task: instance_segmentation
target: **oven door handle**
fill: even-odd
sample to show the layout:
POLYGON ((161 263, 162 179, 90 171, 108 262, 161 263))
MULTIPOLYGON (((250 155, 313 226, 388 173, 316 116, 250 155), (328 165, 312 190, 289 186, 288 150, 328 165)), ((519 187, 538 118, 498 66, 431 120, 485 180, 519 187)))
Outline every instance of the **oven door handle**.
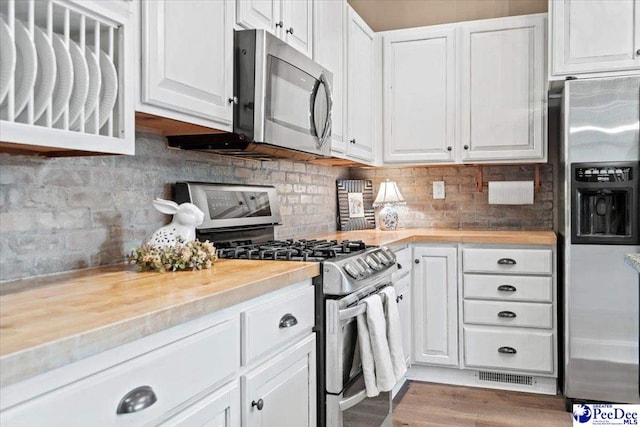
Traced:
POLYGON ((344 309, 338 311, 340 321, 342 321, 357 317, 357 316, 366 312, 366 303, 362 303, 352 307, 344 309))
POLYGON ((351 408, 361 402, 367 398, 366 389, 363 389, 354 395, 348 398, 341 400, 339 403, 340 410, 343 412, 351 408))

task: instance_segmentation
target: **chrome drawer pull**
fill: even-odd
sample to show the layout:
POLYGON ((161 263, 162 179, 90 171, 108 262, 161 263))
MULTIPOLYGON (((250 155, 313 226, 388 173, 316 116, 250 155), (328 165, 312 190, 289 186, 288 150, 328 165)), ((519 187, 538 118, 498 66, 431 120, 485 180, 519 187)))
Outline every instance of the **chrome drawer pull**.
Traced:
POLYGON ((509 258, 502 258, 497 261, 497 263, 500 265, 517 265, 516 260, 509 258))
POLYGON ((287 328, 295 326, 298 322, 296 318, 296 317, 289 313, 285 314, 279 321, 279 328, 287 328))
POLYGON ((264 403, 263 399, 259 399, 256 403, 256 401, 252 401, 251 404, 252 407, 257 407, 257 410, 261 411, 263 409, 264 403))
POLYGON ((515 313, 511 311, 500 311, 497 315, 498 317, 503 318, 516 318, 516 313, 515 313))
POLYGON ((516 291, 516 287, 512 285, 501 285, 497 287, 498 292, 499 291, 511 292, 515 292, 516 291))
POLYGON ((157 401, 157 397, 151 387, 147 386, 140 386, 127 393, 120 401, 117 408, 117 414, 125 414, 139 412, 153 405, 157 401))
POLYGON ((516 354, 517 352, 515 348, 506 346, 502 346, 504 347, 499 347, 497 351, 500 353, 507 354, 516 354))

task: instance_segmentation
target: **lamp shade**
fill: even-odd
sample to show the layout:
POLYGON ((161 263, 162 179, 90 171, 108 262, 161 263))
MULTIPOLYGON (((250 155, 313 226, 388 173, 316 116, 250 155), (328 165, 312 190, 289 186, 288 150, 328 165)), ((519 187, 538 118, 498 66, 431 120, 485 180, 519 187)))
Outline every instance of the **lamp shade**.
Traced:
POLYGON ((398 188, 396 182, 387 180, 381 183, 377 196, 373 203, 373 206, 381 206, 385 204, 404 204, 406 203, 398 188))

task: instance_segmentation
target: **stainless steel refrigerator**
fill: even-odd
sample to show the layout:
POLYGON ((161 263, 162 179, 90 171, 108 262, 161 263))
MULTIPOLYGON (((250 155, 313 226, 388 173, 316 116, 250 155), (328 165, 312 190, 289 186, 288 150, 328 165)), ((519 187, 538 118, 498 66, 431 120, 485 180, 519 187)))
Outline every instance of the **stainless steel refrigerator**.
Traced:
POLYGON ((571 80, 566 82, 563 94, 561 117, 559 216, 560 265, 561 269, 564 345, 563 349, 564 393, 568 403, 579 401, 598 401, 618 403, 640 403, 638 361, 639 309, 638 274, 624 262, 624 254, 640 251, 638 198, 638 182, 640 153, 639 134, 640 106, 640 76, 571 80))

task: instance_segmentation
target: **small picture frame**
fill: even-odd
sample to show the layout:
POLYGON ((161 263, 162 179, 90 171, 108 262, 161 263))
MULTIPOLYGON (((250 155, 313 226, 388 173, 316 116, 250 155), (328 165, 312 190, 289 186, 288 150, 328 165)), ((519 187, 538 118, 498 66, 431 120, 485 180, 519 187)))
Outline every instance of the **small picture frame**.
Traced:
POLYGON ((374 210, 372 206, 373 200, 373 188, 372 181, 368 180, 336 180, 338 204, 338 225, 340 230, 352 230, 375 229, 375 221, 374 210))

